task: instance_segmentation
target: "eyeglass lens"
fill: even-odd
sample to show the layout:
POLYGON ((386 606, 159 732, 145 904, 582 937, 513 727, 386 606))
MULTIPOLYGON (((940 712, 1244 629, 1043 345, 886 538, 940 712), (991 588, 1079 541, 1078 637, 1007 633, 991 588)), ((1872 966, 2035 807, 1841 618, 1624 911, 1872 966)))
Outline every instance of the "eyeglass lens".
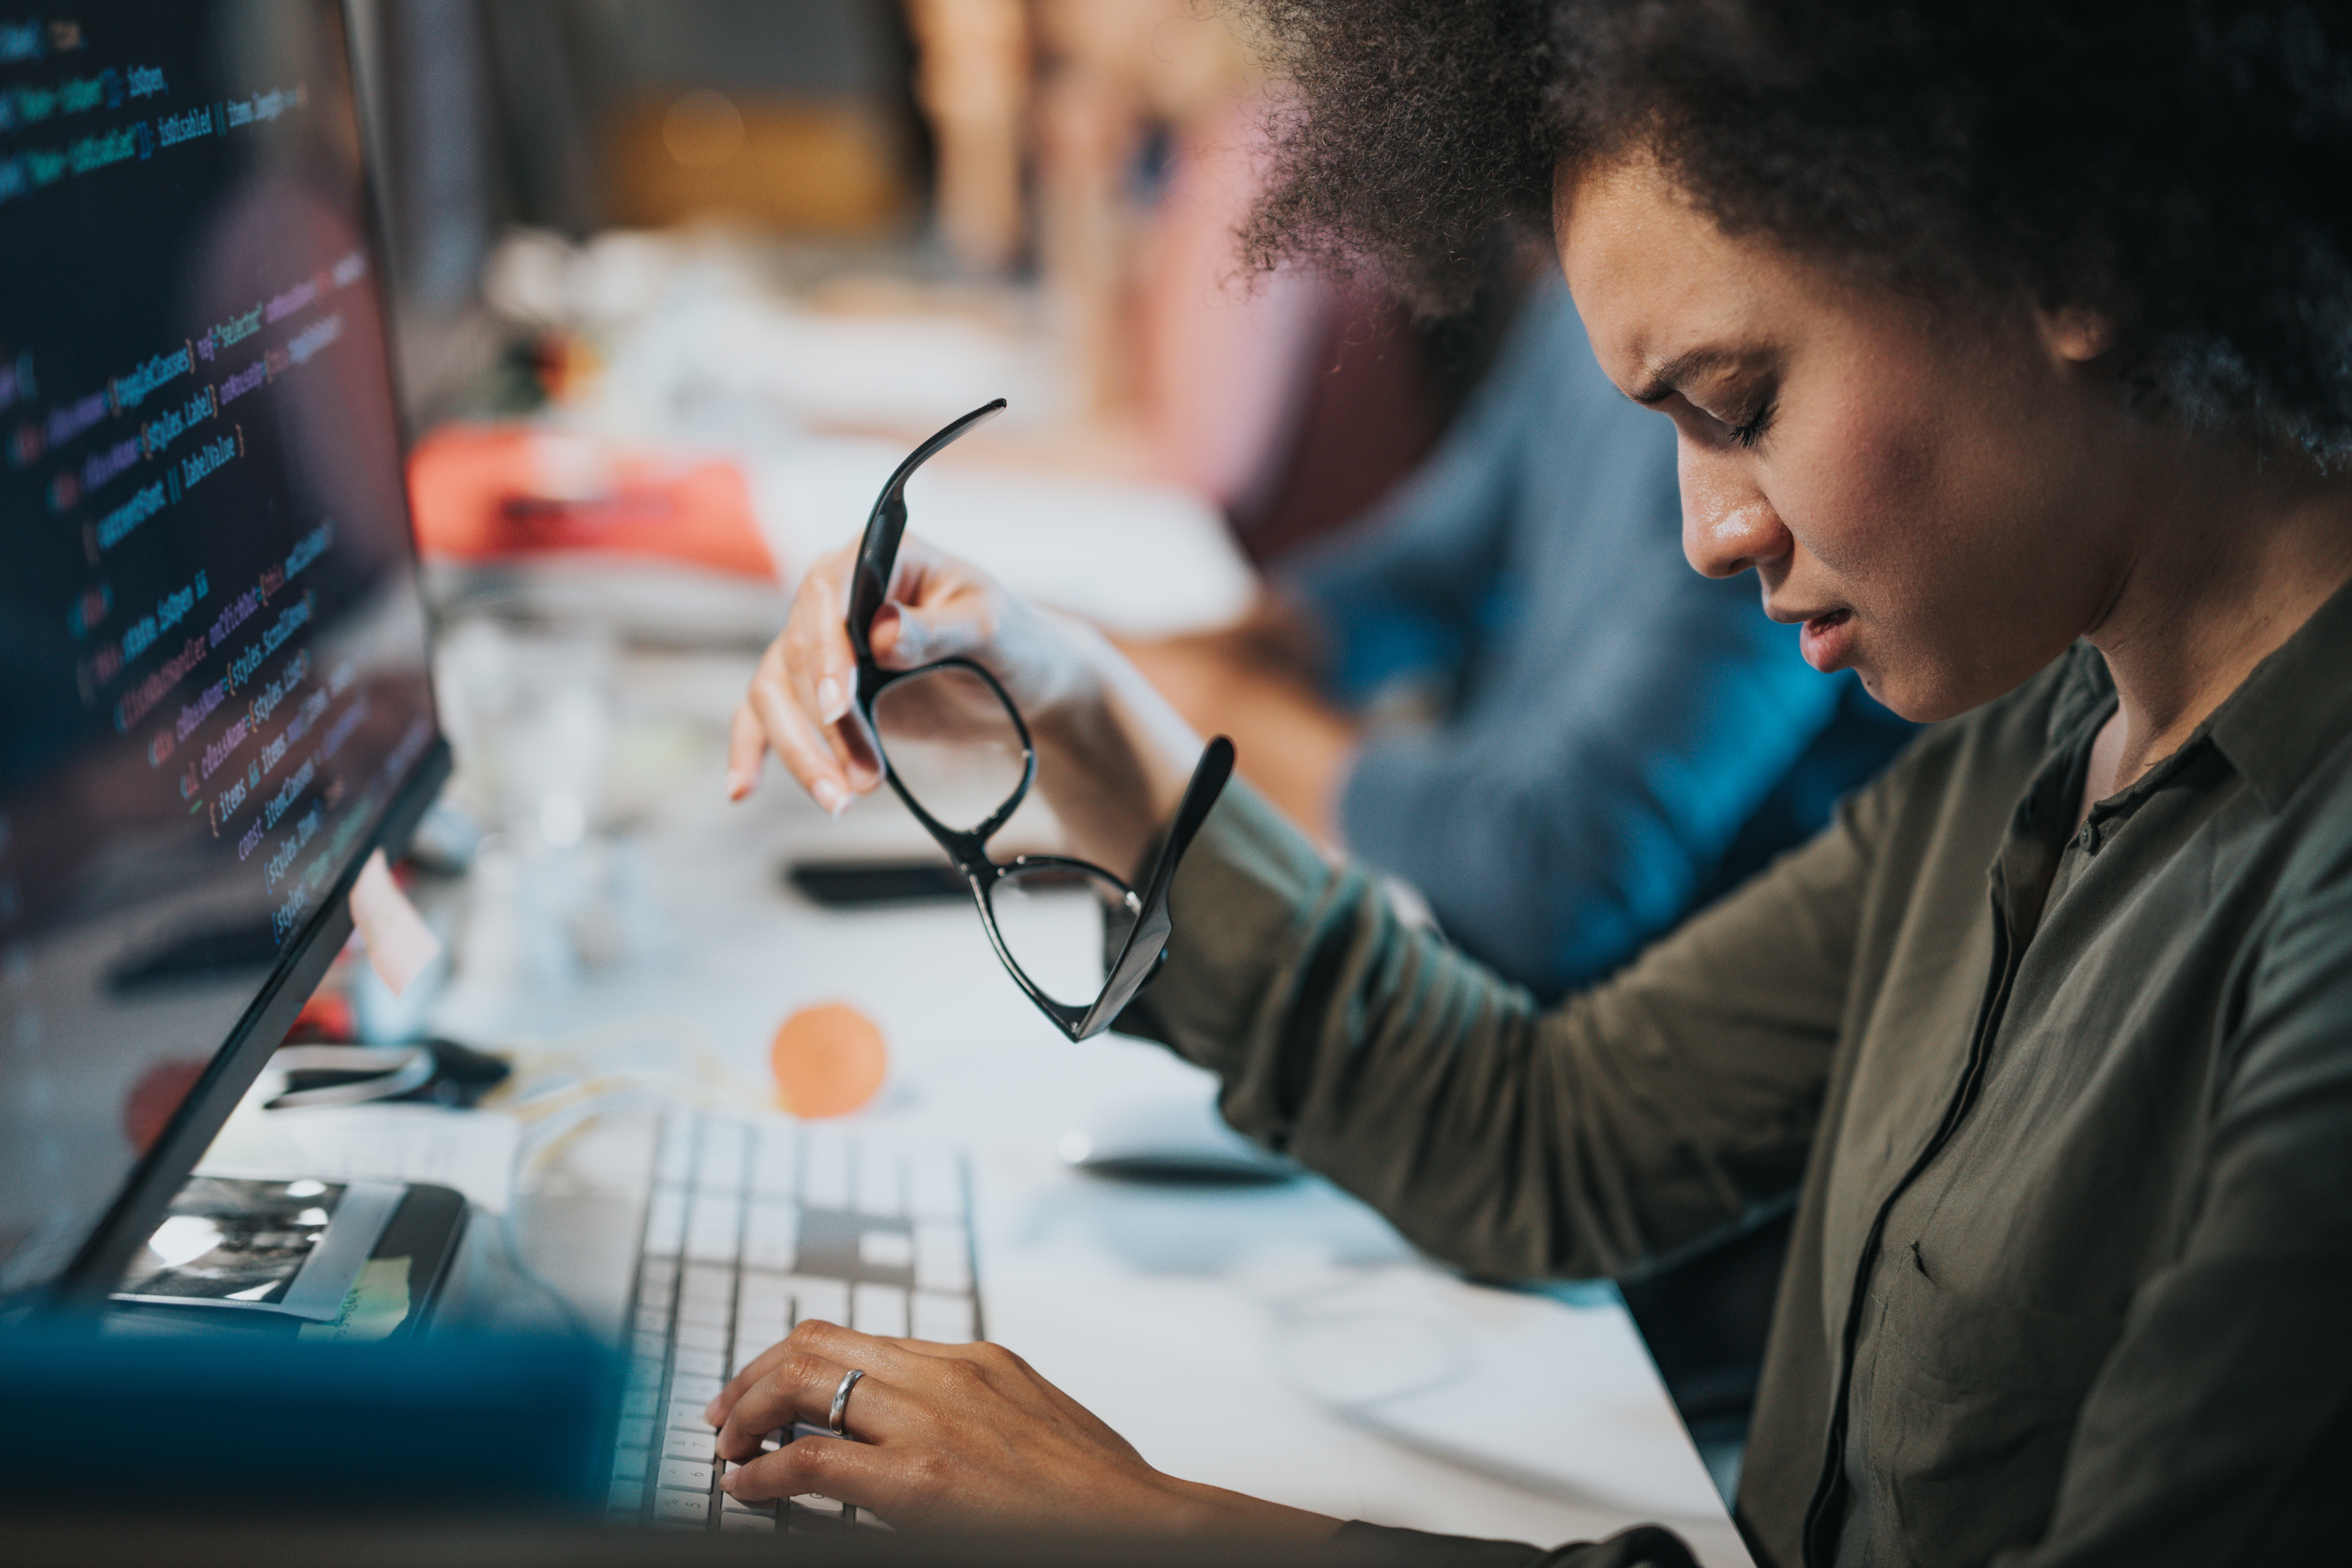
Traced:
POLYGON ((1006 805, 1022 787, 1026 769, 1021 733, 999 692, 970 669, 950 666, 922 669, 892 681, 878 693, 871 706, 875 729, 886 763, 908 795, 941 826, 961 832, 973 832, 1006 805))
POLYGON ((990 910, 1008 957, 1050 1000, 1084 1008, 1100 994, 1105 981, 1105 913, 1109 911, 1116 935, 1123 936, 1122 922, 1131 921, 1134 898, 1106 875, 1071 863, 1054 863, 1040 867, 1015 867, 989 889, 990 910))

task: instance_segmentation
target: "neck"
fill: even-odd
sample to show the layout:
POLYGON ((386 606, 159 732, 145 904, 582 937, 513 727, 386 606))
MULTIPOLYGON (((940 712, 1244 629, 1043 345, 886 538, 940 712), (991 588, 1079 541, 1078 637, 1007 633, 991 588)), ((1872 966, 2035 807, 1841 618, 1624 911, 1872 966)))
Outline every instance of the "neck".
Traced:
POLYGON ((2137 490, 2148 505, 2106 605, 2085 635, 2105 657, 2119 693, 2119 709, 2099 747, 2104 755, 2088 798, 2096 799, 2133 781, 2183 742, 2265 657, 2285 642, 2352 574, 2352 481, 2321 475, 2307 465, 2233 454, 2185 470, 2177 464, 2137 490))

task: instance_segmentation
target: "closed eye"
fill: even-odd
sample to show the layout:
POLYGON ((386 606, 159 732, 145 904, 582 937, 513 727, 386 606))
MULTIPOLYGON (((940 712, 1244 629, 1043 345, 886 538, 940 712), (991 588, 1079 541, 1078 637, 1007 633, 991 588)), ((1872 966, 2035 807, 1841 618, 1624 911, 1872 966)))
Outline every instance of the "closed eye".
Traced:
POLYGON ((1768 396, 1758 406, 1755 412, 1744 422, 1730 430, 1731 438, 1743 448, 1754 447, 1767 432, 1777 407, 1777 399, 1768 396))

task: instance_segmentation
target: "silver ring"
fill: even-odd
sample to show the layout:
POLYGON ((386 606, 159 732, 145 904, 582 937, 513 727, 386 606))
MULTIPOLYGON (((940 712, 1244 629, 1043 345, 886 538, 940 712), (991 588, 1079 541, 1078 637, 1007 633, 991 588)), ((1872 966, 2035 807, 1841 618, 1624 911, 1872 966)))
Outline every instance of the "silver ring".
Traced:
POLYGON ((853 1388, 865 1374, 862 1370, 853 1368, 845 1373, 834 1394, 827 1423, 830 1432, 836 1436, 846 1436, 844 1422, 845 1407, 853 1388))

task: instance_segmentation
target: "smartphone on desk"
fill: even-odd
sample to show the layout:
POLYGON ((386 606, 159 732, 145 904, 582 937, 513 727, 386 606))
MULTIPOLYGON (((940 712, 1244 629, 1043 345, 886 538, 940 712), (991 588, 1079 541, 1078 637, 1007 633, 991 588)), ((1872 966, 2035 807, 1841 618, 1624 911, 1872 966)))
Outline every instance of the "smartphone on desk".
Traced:
POLYGON ((824 859, 793 861, 783 868, 785 882, 811 901, 824 908, 851 908, 968 900, 971 894, 957 868, 942 858, 878 859, 824 859))
MULTIPOLYGON (((855 908, 939 902, 969 902, 971 889, 956 868, 943 858, 908 858, 869 859, 821 859, 793 861, 784 868, 783 880, 811 901, 824 908, 855 908)), ((1081 877, 1034 877, 1027 886, 1036 889, 1066 882, 1075 890, 1088 886, 1081 877)))

